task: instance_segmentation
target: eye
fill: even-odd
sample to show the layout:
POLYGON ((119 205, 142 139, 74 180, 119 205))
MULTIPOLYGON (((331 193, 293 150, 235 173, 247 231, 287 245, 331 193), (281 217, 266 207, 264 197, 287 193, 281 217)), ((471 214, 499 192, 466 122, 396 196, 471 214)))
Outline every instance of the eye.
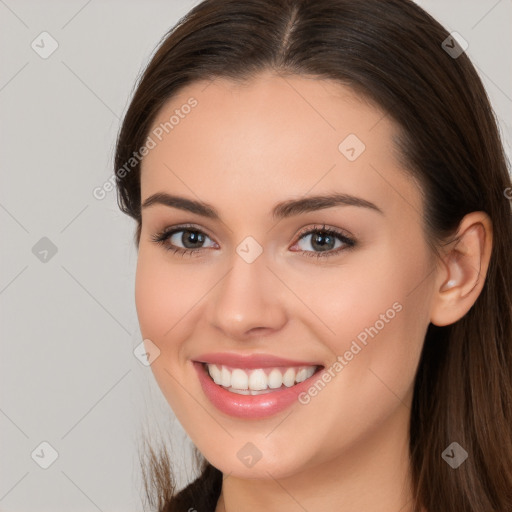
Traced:
MULTIPOLYGON (((165 249, 180 254, 184 255, 186 254, 191 255, 206 247, 203 245, 207 239, 212 240, 205 233, 193 226, 179 226, 174 228, 168 229, 154 235, 151 238, 153 242, 163 245, 165 249)), ((218 246, 214 241, 211 246, 218 247, 218 246)))
POLYGON ((334 228, 328 228, 324 225, 320 226, 315 226, 299 233, 299 241, 293 247, 298 246, 306 257, 327 257, 336 255, 345 250, 350 249, 356 245, 356 241, 347 236, 342 232, 334 228), (313 247, 313 251, 307 250, 307 246, 313 247))
MULTIPOLYGON (((334 228, 328 228, 324 225, 307 228, 299 234, 299 240, 291 249, 298 246, 300 252, 309 257, 325 257, 334 256, 342 251, 350 249, 356 245, 356 241, 349 237, 339 230, 334 228), (313 251, 307 249, 307 245, 311 245, 313 251)), ((207 234, 191 225, 185 225, 166 229, 161 232, 151 236, 153 242, 163 245, 165 249, 177 254, 193 256, 191 255, 197 255, 204 249, 211 247, 217 248, 219 247, 207 234), (207 246, 204 245, 207 240, 211 240, 211 244, 207 246)))

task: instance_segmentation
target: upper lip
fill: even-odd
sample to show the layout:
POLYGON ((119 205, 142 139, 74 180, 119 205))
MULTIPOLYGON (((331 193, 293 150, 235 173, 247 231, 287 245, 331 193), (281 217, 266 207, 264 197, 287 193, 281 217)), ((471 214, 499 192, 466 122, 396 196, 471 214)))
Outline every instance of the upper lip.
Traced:
POLYGON ((232 353, 207 353, 197 357, 195 361, 204 363, 224 365, 236 368, 243 368, 252 369, 282 366, 322 366, 321 364, 309 361, 301 361, 277 357, 270 354, 257 354, 243 355, 232 353))

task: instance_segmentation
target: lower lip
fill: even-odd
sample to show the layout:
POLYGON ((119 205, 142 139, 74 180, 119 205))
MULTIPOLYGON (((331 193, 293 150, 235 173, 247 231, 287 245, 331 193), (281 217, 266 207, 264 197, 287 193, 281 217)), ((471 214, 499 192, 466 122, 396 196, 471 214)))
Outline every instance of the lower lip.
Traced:
POLYGON ((198 374, 201 385, 205 394, 215 407, 224 413, 233 416, 248 419, 258 419, 268 417, 283 411, 297 401, 299 394, 308 389, 312 381, 317 379, 322 370, 321 369, 304 381, 291 387, 258 395, 243 395, 230 392, 215 383, 208 373, 202 363, 194 361, 193 364, 198 374))

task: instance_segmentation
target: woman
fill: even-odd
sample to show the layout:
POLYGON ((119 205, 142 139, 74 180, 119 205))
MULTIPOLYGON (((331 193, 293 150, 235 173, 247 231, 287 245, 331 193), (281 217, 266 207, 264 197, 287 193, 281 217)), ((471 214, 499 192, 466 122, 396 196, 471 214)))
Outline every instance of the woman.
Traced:
POLYGON ((167 454, 149 450, 148 498, 158 511, 335 510, 481 512, 512 510, 512 393, 511 212, 507 194, 511 184, 493 113, 482 84, 460 41, 409 0, 206 0, 192 9, 164 39, 140 80, 118 136, 116 162, 119 207, 137 221, 138 264, 135 288, 138 317, 155 378, 172 409, 197 448, 202 465, 200 477, 177 494, 167 454))

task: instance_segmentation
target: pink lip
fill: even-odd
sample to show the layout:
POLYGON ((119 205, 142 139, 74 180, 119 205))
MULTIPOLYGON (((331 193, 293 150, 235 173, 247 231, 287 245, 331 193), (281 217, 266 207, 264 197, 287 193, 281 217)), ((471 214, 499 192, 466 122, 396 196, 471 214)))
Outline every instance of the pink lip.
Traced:
MULTIPOLYGON (((218 410, 228 415, 246 419, 258 419, 268 417, 278 413, 290 406, 297 401, 300 394, 308 389, 313 380, 318 379, 322 370, 318 371, 309 378, 304 381, 289 388, 284 388, 280 390, 258 395, 243 395, 230 392, 215 383, 207 372, 205 366, 202 362, 194 361, 193 364, 197 372, 203 391, 207 397, 218 410)), ((238 358, 236 367, 248 368, 248 366, 240 366, 238 358)), ((284 366, 295 366, 296 362, 293 364, 287 364, 284 366)), ((278 360, 281 364, 284 360, 278 360)), ((247 358, 243 361, 247 362, 247 358)))
POLYGON ((209 353, 198 356, 195 361, 228 366, 236 368, 249 369, 265 368, 269 367, 312 366, 321 366, 320 362, 301 361, 286 359, 266 354, 239 355, 232 353, 209 353))

